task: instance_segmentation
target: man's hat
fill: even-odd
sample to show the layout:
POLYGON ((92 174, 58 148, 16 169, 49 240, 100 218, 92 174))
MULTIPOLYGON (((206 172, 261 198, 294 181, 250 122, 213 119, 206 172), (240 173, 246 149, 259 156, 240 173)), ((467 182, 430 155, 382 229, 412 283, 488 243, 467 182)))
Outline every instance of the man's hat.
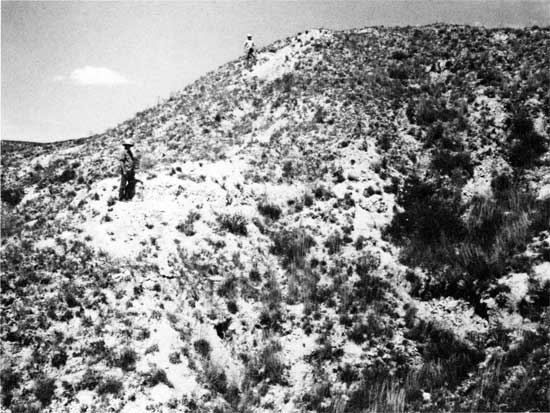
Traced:
POLYGON ((252 35, 251 34, 247 34, 247 38, 252 38, 252 35))
POLYGON ((123 140, 123 146, 134 146, 134 144, 132 140, 133 139, 127 138, 123 140))

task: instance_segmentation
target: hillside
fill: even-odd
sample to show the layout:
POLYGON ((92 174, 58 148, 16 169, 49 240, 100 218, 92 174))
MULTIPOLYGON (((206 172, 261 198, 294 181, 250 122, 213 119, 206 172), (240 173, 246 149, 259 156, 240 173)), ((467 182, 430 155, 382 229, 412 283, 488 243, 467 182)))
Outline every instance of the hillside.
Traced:
POLYGON ((262 48, 255 67, 247 71, 242 58, 228 63, 160 103, 98 136, 39 146, 2 145, 2 197, 1 294, 2 404, 8 412, 283 411, 353 412, 366 411, 550 411, 550 169, 548 109, 550 105, 548 58, 550 28, 496 29, 433 25, 424 27, 372 28, 348 31, 311 30, 262 48), (116 156, 124 137, 133 135, 141 160, 137 198, 129 202, 117 202, 118 181, 116 156))

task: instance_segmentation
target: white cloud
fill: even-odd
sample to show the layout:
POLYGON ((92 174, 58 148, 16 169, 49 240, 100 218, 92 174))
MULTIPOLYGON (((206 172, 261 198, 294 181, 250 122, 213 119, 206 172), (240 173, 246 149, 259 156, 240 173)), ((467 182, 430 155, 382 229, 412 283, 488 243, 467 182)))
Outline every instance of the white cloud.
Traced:
POLYGON ((59 75, 55 76, 53 78, 54 83, 55 82, 61 82, 65 80, 65 76, 59 75))
MULTIPOLYGON (((130 81, 122 75, 110 69, 103 67, 98 67, 87 66, 73 70, 69 77, 76 85, 104 85, 111 86, 131 83, 130 81)), ((65 78, 62 76, 56 76, 53 80, 59 81, 65 78)))

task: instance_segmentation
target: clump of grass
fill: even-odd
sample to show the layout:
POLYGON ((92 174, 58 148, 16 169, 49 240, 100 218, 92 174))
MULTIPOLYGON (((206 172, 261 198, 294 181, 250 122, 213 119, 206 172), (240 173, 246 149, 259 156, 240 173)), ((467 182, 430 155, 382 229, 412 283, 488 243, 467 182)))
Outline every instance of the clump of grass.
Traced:
POLYGON ((15 186, 11 187, 7 187, 3 185, 0 196, 1 201, 6 203, 11 206, 16 206, 23 198, 25 194, 22 187, 15 186))
POLYGON ((365 317, 355 316, 351 327, 348 331, 348 337, 357 344, 361 344, 367 340, 384 336, 389 337, 393 337, 393 331, 391 327, 387 326, 383 318, 378 314, 372 311, 365 317))
POLYGON ((437 375, 430 374, 425 376, 426 381, 419 384, 425 388, 438 388, 445 384, 453 387, 460 383, 468 374, 484 358, 484 354, 479 350, 472 347, 456 337, 453 332, 436 323, 431 321, 417 320, 411 328, 407 331, 406 337, 422 343, 422 355, 425 361, 442 365, 437 375), (437 376, 437 380, 433 379, 437 376))
POLYGON ((250 359, 246 367, 247 371, 247 378, 254 384, 269 380, 269 384, 274 384, 287 385, 285 374, 286 367, 282 361, 280 353, 282 349, 280 343, 274 340, 271 340, 250 359))
POLYGON ((223 369, 211 362, 208 362, 205 368, 205 377, 207 382, 211 387, 215 391, 222 394, 226 393, 227 389, 227 378, 225 373, 223 369))
POLYGON ((103 378, 97 387, 97 392, 99 395, 110 394, 119 394, 123 387, 123 383, 118 378, 112 377, 103 378))
POLYGON ((153 344, 145 350, 144 354, 146 355, 152 353, 157 352, 159 351, 159 347, 158 344, 153 344))
POLYGON ((267 217, 275 221, 279 219, 281 215, 282 211, 280 207, 277 204, 268 202, 265 198, 264 200, 260 201, 257 206, 259 211, 262 215, 267 217))
POLYGON ((130 348, 124 348, 117 357, 114 364, 119 367, 124 371, 131 371, 135 369, 136 362, 138 357, 136 351, 130 348))
POLYGON ((271 235, 272 236, 273 244, 271 248, 272 253, 283 257, 283 265, 288 266, 286 267, 293 265, 300 268, 304 266, 304 259, 310 248, 315 245, 314 239, 309 235, 305 229, 299 228, 290 230, 284 229, 271 235))
POLYGON ((201 214, 196 211, 190 211, 186 218, 186 220, 176 226, 176 229, 183 233, 187 236, 192 236, 196 234, 196 232, 194 226, 195 221, 199 220, 200 219, 200 215, 201 214))
POLYGON ((269 329, 277 330, 282 320, 282 293, 278 282, 274 274, 269 273, 266 279, 262 292, 262 300, 263 306, 259 318, 259 323, 269 329))
POLYGON ((401 413, 405 411, 406 392, 402 385, 397 380, 388 378, 381 382, 374 382, 366 380, 362 381, 358 389, 354 391, 346 405, 345 411, 350 413, 361 412, 373 413, 378 412, 386 412, 401 413))
POLYGON ((58 368, 66 364, 67 358, 68 358, 66 352, 63 350, 61 350, 57 352, 52 356, 51 363, 53 367, 58 368))
POLYGON ((21 377, 20 373, 16 372, 11 367, 7 367, 2 369, 0 373, 0 382, 2 386, 1 392, 2 396, 2 405, 6 407, 10 406, 13 399, 13 391, 18 388, 20 383, 21 377))
POLYGON ((144 385, 151 387, 153 387, 160 383, 162 383, 171 388, 173 387, 172 383, 169 381, 165 371, 155 366, 148 372, 143 375, 144 385))
POLYGON ((521 110, 513 117, 511 124, 511 131, 508 139, 512 142, 508 155, 511 164, 516 167, 529 167, 533 165, 541 155, 547 151, 547 145, 544 137, 538 134, 534 129, 533 123, 525 110, 521 110))
POLYGON ((314 188, 313 193, 315 197, 316 198, 320 200, 328 200, 334 197, 334 196, 333 192, 326 188, 323 184, 319 184, 314 188))
POLYGON ((87 369, 79 383, 78 388, 85 390, 94 390, 99 384, 101 380, 101 375, 98 371, 91 369, 87 369))
POLYGON ((246 236, 248 234, 247 227, 247 221, 245 217, 237 213, 231 214, 222 214, 218 216, 218 222, 220 225, 221 229, 226 230, 236 235, 246 236))
POLYGON ((326 240, 324 244, 324 245, 327 249, 329 254, 332 255, 339 252, 340 251, 343 244, 342 234, 341 236, 340 232, 336 231, 330 235, 329 236, 326 240))
POLYGON ((197 339, 193 344, 195 351, 203 357, 205 358, 209 358, 211 350, 211 347, 209 342, 205 339, 197 339))
POLYGON ((37 399, 41 402, 43 406, 49 405, 54 396, 55 392, 56 385, 55 383, 55 379, 47 377, 41 377, 36 381, 33 392, 37 399))
POLYGON ((409 75, 410 69, 403 65, 393 65, 388 68, 388 76, 393 79, 396 79, 405 80, 409 78, 409 75))

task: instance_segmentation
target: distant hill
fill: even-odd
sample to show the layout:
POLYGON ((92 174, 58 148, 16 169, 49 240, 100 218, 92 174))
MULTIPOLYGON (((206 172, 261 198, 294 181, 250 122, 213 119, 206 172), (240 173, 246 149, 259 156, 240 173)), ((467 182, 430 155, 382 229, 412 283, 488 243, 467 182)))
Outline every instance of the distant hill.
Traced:
POLYGON ((179 411, 310 411, 321 412, 416 411, 549 411, 550 232, 549 77, 547 66, 550 28, 494 29, 439 24, 421 27, 372 27, 348 31, 308 30, 261 49, 255 66, 248 70, 242 58, 229 62, 151 108, 95 137, 43 145, 2 141, 2 200, 1 293, 2 405, 10 411, 179 411), (117 155, 125 137, 133 137, 140 159, 139 186, 134 201, 117 202, 118 179, 117 155))

